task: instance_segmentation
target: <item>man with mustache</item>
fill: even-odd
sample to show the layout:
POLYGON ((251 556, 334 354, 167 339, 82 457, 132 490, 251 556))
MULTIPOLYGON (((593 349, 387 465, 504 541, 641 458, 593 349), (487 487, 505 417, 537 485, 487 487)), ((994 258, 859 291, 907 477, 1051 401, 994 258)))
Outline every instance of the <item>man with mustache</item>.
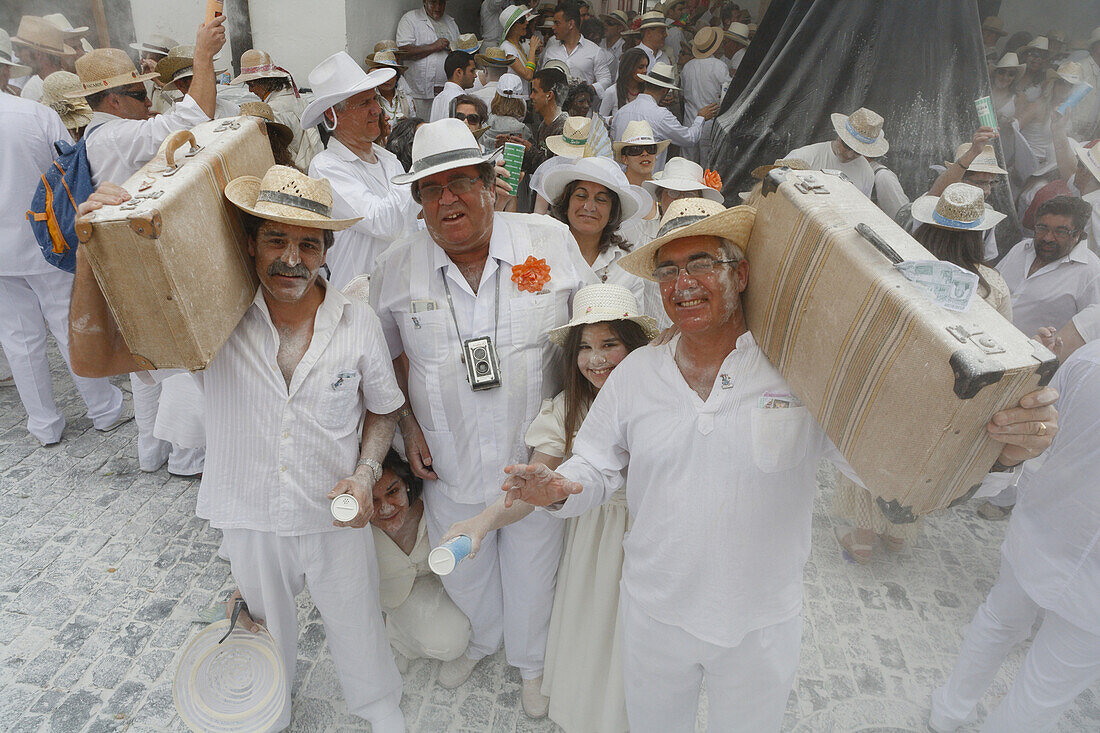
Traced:
MULTIPOLYGON (((328 180, 313 179, 292 168, 275 165, 260 179, 246 175, 227 184, 224 195, 240 210, 260 285, 252 304, 207 369, 194 375, 203 395, 207 434, 206 462, 195 511, 221 532, 233 574, 254 621, 265 620, 281 652, 288 693, 276 730, 289 726, 298 634, 295 597, 306 585, 322 618, 349 712, 370 721, 372 731, 404 732, 404 720, 400 709, 401 683, 383 623, 378 592, 379 576, 372 534, 366 527, 373 512, 372 488, 382 473, 381 464, 393 437, 396 414, 405 400, 396 382, 379 322, 370 306, 349 299, 318 276, 335 231, 346 229, 359 219, 332 219, 333 198, 328 180), (360 511, 351 521, 333 521, 328 504, 339 494, 352 494, 360 511)), ((70 317, 86 327, 72 334, 74 371, 99 376, 141 371, 126 346, 81 249, 79 250, 70 317)), ((129 198, 118 186, 101 189, 81 213, 129 198)))

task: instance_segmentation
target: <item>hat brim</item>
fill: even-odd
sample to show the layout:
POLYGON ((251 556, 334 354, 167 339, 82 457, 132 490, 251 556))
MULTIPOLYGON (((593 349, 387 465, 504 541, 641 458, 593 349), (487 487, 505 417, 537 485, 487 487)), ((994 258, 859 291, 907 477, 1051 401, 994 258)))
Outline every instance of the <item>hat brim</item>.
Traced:
POLYGON ((124 75, 109 78, 106 84, 92 89, 83 89, 65 93, 65 98, 80 98, 90 96, 105 91, 146 81, 160 76, 155 72, 150 73, 140 74, 136 76, 124 75))
MULTIPOLYGON (((179 91, 178 82, 184 79, 194 78, 193 67, 187 67, 185 66, 175 72, 169 81, 163 82, 162 86, 162 90, 172 90, 179 91)), ((215 69, 215 75, 219 75, 225 72, 227 69, 215 69)))
POLYGON ((168 50, 158 47, 152 47, 145 44, 136 42, 129 44, 129 47, 134 50, 141 52, 154 53, 166 57, 168 56, 168 50))
POLYGON ((624 188, 599 173, 585 172, 578 172, 574 165, 566 165, 554 169, 545 177, 542 187, 549 196, 549 200, 552 205, 562 194, 569 183, 575 181, 588 181, 602 185, 618 197, 623 221, 633 218, 639 211, 640 207, 639 202, 632 192, 624 188))
POLYGON ((507 67, 516 61, 517 56, 509 55, 502 59, 489 57, 483 54, 479 53, 474 56, 477 62, 485 65, 494 66, 507 67))
POLYGON ((982 25, 982 32, 991 32, 995 34, 999 37, 1002 37, 1008 35, 1007 31, 993 27, 986 26, 982 25))
POLYGON ((950 227, 934 221, 933 215, 939 197, 925 195, 913 202, 911 209, 912 218, 918 222, 946 229, 961 231, 986 231, 995 227, 1006 218, 1005 214, 996 211, 989 204, 985 204, 985 210, 981 222, 971 227, 950 227))
POLYGON ((641 326, 648 339, 652 342, 660 333, 660 327, 655 319, 646 315, 623 316, 592 312, 580 314, 577 318, 562 326, 556 327, 547 332, 549 340, 558 346, 563 347, 570 331, 575 327, 621 320, 634 322, 641 326))
POLYGON ((379 67, 367 72, 365 78, 349 88, 339 91, 316 97, 306 106, 301 115, 300 124, 303 130, 310 128, 320 122, 324 112, 339 103, 357 94, 378 87, 396 75, 396 69, 379 67))
POLYGON ((407 66, 399 63, 380 62, 373 59, 374 54, 372 54, 367 56, 365 60, 367 64, 372 70, 378 68, 384 68, 392 69, 399 73, 402 73, 407 70, 407 66))
POLYGON ((1093 161, 1089 153, 1093 149, 1100 145, 1099 143, 1091 149, 1086 147, 1082 144, 1070 139, 1071 146, 1079 161, 1086 166, 1089 171, 1098 182, 1100 182, 1100 165, 1093 161))
MULTIPOLYGON (((988 165, 979 163, 975 163, 965 170, 971 172, 975 172, 990 173, 1002 175, 1008 175, 1008 171, 996 165, 988 165)), ((950 166, 958 162, 944 161, 945 168, 950 168, 950 166)))
POLYGON ((888 152, 889 144, 884 135, 880 134, 874 143, 868 144, 857 140, 847 129, 848 116, 834 112, 831 116, 831 121, 836 132, 848 147, 860 154, 869 157, 880 157, 888 152))
POLYGON ((246 74, 241 74, 230 80, 229 85, 235 85, 245 83, 255 80, 269 78, 291 79, 291 75, 286 72, 282 72, 275 70, 271 70, 266 72, 254 72, 246 74))
POLYGON ((756 215, 756 208, 742 205, 727 209, 721 212, 674 230, 632 251, 618 260, 618 264, 626 271, 648 280, 654 281, 655 259, 661 247, 670 242, 691 236, 713 236, 730 240, 745 253, 756 215))
POLYGON ((54 56, 63 57, 74 56, 78 54, 77 50, 66 44, 63 45, 61 50, 54 48, 27 41, 16 36, 14 36, 9 39, 13 45, 24 47, 40 51, 54 56))
POLYGON ((11 68, 10 75, 13 78, 30 75, 33 70, 28 66, 0 58, 0 64, 7 66, 11 68))
POLYGON ((693 43, 691 44, 691 48, 694 58, 702 59, 711 57, 721 46, 724 40, 721 35, 717 35, 714 43, 709 48, 703 49, 699 48, 693 43))
POLYGON ((724 39, 732 40, 747 46, 751 43, 751 39, 745 36, 738 34, 732 33, 727 30, 723 32, 724 39))
POLYGON ((655 141, 651 143, 641 142, 612 141, 613 157, 616 162, 621 162, 621 151, 623 147, 633 145, 645 145, 654 144, 658 146, 657 155, 659 155, 667 149, 670 144, 671 140, 664 140, 660 141, 655 141))
POLYGON ((501 41, 505 40, 512 26, 524 19, 529 20, 532 16, 537 15, 537 11, 535 9, 527 8, 525 12, 510 21, 503 29, 501 36, 501 41))
POLYGON ((546 138, 545 143, 546 147, 556 155, 569 158, 583 158, 588 145, 572 145, 565 143, 562 135, 554 135, 546 138))
POLYGON ((673 90, 678 90, 681 88, 673 83, 653 77, 647 73, 645 74, 638 74, 637 78, 654 85, 673 90))
POLYGON ((226 198, 238 208, 247 213, 260 218, 304 227, 335 231, 340 231, 348 228, 360 221, 362 217, 346 219, 333 219, 324 215, 287 205, 268 202, 262 202, 264 209, 256 209, 262 179, 254 176, 241 176, 227 183, 224 190, 226 198))
POLYGON ((660 195, 656 189, 661 188, 677 191, 698 191, 702 192, 702 197, 718 203, 724 203, 724 198, 721 192, 700 181, 686 178, 655 178, 642 182, 642 187, 656 198, 660 195))
POLYGON ((477 166, 492 161, 503 148, 499 148, 490 151, 477 154, 472 153, 465 156, 428 166, 422 169, 416 169, 417 161, 413 161, 413 170, 407 173, 398 175, 391 178, 391 182, 397 185, 410 184, 423 178, 431 176, 444 171, 470 166, 477 166))

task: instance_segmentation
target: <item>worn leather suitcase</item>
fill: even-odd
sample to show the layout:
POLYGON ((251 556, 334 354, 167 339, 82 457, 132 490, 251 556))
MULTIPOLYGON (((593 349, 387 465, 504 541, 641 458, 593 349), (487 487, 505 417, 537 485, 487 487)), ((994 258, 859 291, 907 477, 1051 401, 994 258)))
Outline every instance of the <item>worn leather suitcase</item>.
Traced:
POLYGON ((1017 404, 1021 396, 1048 382, 1057 366, 1055 355, 1021 332, 976 295, 966 313, 944 308, 894 267, 895 261, 936 259, 848 182, 830 173, 776 170, 765 180, 748 249, 749 281, 744 299, 748 327, 763 350, 857 472, 891 522, 908 523, 920 515, 958 503, 973 494, 993 464, 1002 447, 987 437, 985 423, 994 412, 1017 404))
POLYGON ((194 371, 205 368, 237 324, 255 296, 257 281, 237 210, 222 194, 226 182, 242 175, 262 176, 274 163, 263 121, 244 116, 216 120, 168 136, 156 156, 123 185, 133 198, 121 205, 104 207, 77 225, 77 236, 135 361, 147 369, 182 368, 194 371))

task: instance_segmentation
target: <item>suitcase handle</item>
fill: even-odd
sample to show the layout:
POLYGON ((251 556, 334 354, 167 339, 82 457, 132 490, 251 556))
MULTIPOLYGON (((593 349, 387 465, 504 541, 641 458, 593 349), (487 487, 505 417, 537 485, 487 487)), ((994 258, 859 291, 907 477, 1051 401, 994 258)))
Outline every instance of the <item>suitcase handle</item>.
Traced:
POLYGON ((869 242, 895 265, 905 260, 876 232, 864 223, 859 223, 854 227, 858 233, 869 242))
POLYGON ((175 132, 168 136, 164 144, 167 168, 165 175, 169 175, 177 170, 179 166, 175 161, 175 154, 185 143, 189 143, 191 147, 188 156, 192 155, 198 151, 199 147, 192 132, 188 130, 182 130, 175 132))

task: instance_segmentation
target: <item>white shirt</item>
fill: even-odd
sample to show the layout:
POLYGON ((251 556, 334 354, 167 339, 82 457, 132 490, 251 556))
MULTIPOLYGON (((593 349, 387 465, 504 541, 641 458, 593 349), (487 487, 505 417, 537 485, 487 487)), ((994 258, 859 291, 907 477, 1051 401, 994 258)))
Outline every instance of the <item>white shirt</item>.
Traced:
POLYGON ((832 145, 833 140, 800 147, 787 153, 783 158, 796 158, 804 160, 811 170, 838 170, 845 174, 853 184, 865 195, 870 197, 875 184, 875 177, 870 164, 862 155, 849 162, 842 162, 834 153, 832 145))
POLYGON ((487 108, 491 108, 491 104, 497 93, 498 81, 491 81, 471 92, 473 96, 478 97, 486 103, 487 108))
POLYGON ((764 400, 792 393, 789 386, 746 331, 725 360, 705 403, 687 384, 673 359, 679 336, 667 345, 638 348, 617 366, 597 396, 574 441, 572 457, 557 470, 583 486, 582 492, 570 497, 555 515, 575 517, 608 500, 624 483, 628 464, 630 477, 625 494, 634 525, 625 538, 622 580, 625 590, 652 619, 681 628, 701 640, 726 647, 736 646, 746 633, 790 619, 801 611, 802 569, 809 555, 815 478, 819 459, 826 456, 848 474, 851 470, 805 407, 763 408, 764 400))
POLYGON ((165 138, 173 132, 191 128, 210 119, 190 95, 186 95, 183 99, 175 104, 170 112, 144 120, 125 119, 100 111, 94 112, 86 130, 86 150, 94 182, 97 186, 105 181, 121 185, 156 155, 165 138))
POLYGON ((1086 343, 1095 340, 1100 339, 1100 304, 1094 304, 1087 307, 1073 317, 1073 323, 1079 334, 1086 343))
POLYGON ((24 213, 29 209, 42 175, 57 155, 54 143, 58 141, 73 142, 55 111, 36 102, 6 94, 0 93, 0 168, 0 275, 23 275, 40 274, 57 271, 44 258, 24 213))
MULTIPOLYGON (((893 219, 901 208, 910 203, 896 174, 882 163, 871 163, 874 178, 873 191, 873 198, 877 206, 888 216, 893 219)), ((988 252, 989 240, 988 233, 994 230, 990 229, 987 233, 986 240, 986 250, 983 254, 985 259, 991 259, 996 256, 995 241, 992 257, 988 252)))
POLYGON ((601 48, 610 53, 613 59, 613 73, 617 76, 617 69, 619 61, 624 50, 625 40, 621 36, 616 42, 608 46, 606 38, 599 44, 601 48))
POLYGON ((458 503, 492 503, 499 495, 505 465, 528 459, 524 435, 544 400, 560 391, 561 351, 548 340, 547 331, 568 322, 572 295, 581 287, 595 281, 567 227, 548 216, 497 212, 494 217, 488 256, 476 296, 459 270, 425 231, 400 242, 380 256, 370 289, 370 299, 380 317, 393 359, 404 352, 409 360, 408 391, 412 409, 427 441, 439 481, 425 481, 425 489, 437 490, 458 503), (448 301, 444 278, 452 297, 461 340, 484 336, 491 337, 498 353, 502 387, 474 392, 467 382, 465 365, 460 361, 461 345, 448 301), (511 278, 512 266, 524 263, 529 255, 547 260, 551 278, 540 295, 518 290, 511 278), (500 297, 499 320, 495 317, 498 285, 500 297))
POLYGON ((252 305, 206 370, 194 374, 204 392, 207 437, 205 466, 195 512, 218 529, 241 528, 287 535, 334 531, 326 494, 341 480, 354 472, 360 453, 359 425, 365 411, 387 415, 405 402, 395 378, 377 317, 367 304, 349 299, 333 287, 326 287, 324 300, 316 313, 312 341, 292 377, 289 390, 277 363, 279 337, 259 288, 252 305))
POLYGON ((39 75, 35 74, 29 78, 21 90, 20 95, 22 98, 37 102, 41 99, 44 88, 44 81, 39 75))
MULTIPOLYGON (((399 46, 431 44, 440 38, 440 29, 449 41, 453 50, 460 33, 455 20, 449 14, 444 14, 439 22, 434 22, 421 7, 404 14, 399 21, 396 31, 396 41, 399 46)), ((418 99, 429 99, 435 97, 435 87, 443 85, 446 80, 444 65, 448 52, 443 50, 418 59, 404 62, 408 67, 404 77, 412 91, 411 97, 418 99)))
POLYGON ((657 63, 662 63, 671 64, 670 60, 663 48, 655 52, 645 44, 640 43, 636 46, 645 53, 648 59, 648 69, 652 70, 657 63))
MULTIPOLYGON (((611 133, 612 139, 618 141, 623 139, 623 133, 628 123, 637 120, 649 122, 655 140, 671 140, 673 144, 684 148, 696 145, 702 137, 705 119, 696 115, 690 126, 683 126, 669 108, 660 106, 649 93, 642 92, 632 101, 623 106, 614 114, 611 133)), ((664 167, 667 148, 659 153, 654 168, 658 171, 664 167)))
POLYGON ((1072 137, 1086 141, 1100 130, 1100 66, 1090 54, 1080 60, 1083 81, 1091 85, 1092 89, 1069 112, 1069 125, 1068 134, 1072 137))
POLYGON ((293 134, 288 150, 296 166, 304 171, 308 171, 313 157, 323 150, 319 132, 315 125, 304 131, 300 123, 302 113, 306 105, 306 100, 295 96, 292 89, 282 89, 269 94, 265 101, 271 108, 276 121, 289 127, 293 134))
POLYGON ((1003 551, 1022 587, 1042 608, 1052 610, 1073 624, 1095 634, 1100 632, 1100 495, 1094 475, 1100 450, 1100 342, 1091 342, 1077 350, 1058 370, 1050 385, 1058 391, 1058 434, 1041 459, 1027 463, 1018 484, 1019 496, 1004 540, 1003 551))
POLYGON ((1100 256, 1100 188, 1082 196, 1082 199, 1092 206, 1092 210, 1089 222, 1085 225, 1084 234, 1088 241, 1090 250, 1100 256))
POLYGON ((394 185, 390 179, 405 172, 396 155, 377 144, 371 146, 378 161, 374 163, 365 162, 333 136, 329 141, 328 147, 313 158, 309 171, 311 177, 328 179, 333 190, 333 218, 364 217, 350 228, 335 233, 335 242, 326 259, 332 274, 330 283, 340 289, 358 274, 372 274, 378 256, 413 227, 419 206, 412 199, 409 185, 394 185))
POLYGON ((481 38, 486 46, 499 46, 503 32, 503 27, 499 19, 500 14, 507 6, 511 4, 511 0, 481 0, 480 17, 480 24, 481 38))
POLYGON ((568 51, 562 42, 555 37, 549 40, 542 54, 540 68, 544 67, 549 60, 561 60, 570 68, 570 76, 582 79, 595 87, 597 94, 602 95, 607 88, 614 85, 614 73, 612 69, 613 57, 606 53, 597 45, 582 36, 572 51, 568 51))
POLYGON ((1028 238, 1015 245, 995 267, 1004 278, 1012 296, 1013 324, 1027 336, 1034 337, 1040 327, 1047 326, 1059 328, 1085 307, 1100 301, 1100 258, 1088 248, 1083 239, 1064 257, 1042 267, 1033 274, 1027 275, 1035 257, 1033 239, 1028 238))
POLYGON ((732 76, 737 70, 746 53, 747 47, 744 47, 735 52, 733 56, 728 58, 726 62, 732 76))
POLYGON ((431 107, 430 122, 434 122, 438 120, 450 117, 450 105, 452 100, 456 97, 466 93, 466 90, 459 85, 449 80, 444 83, 443 89, 435 98, 431 107))
POLYGON ((730 81, 729 68, 719 59, 711 56, 706 58, 693 58, 684 65, 681 75, 680 84, 682 88, 684 101, 684 120, 687 124, 694 119, 701 108, 709 104, 720 102, 724 85, 730 81))

